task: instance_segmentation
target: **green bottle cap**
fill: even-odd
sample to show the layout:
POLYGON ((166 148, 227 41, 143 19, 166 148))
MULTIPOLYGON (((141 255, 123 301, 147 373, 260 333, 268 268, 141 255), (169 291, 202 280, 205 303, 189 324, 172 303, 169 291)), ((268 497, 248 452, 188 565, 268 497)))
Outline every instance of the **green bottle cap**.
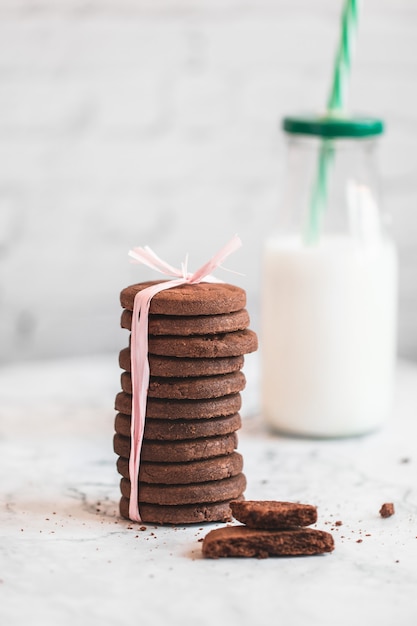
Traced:
POLYGON ((326 138, 363 138, 381 135, 384 131, 384 124, 382 120, 377 118, 355 116, 353 117, 334 116, 287 116, 283 118, 282 127, 285 132, 292 134, 316 136, 326 138))

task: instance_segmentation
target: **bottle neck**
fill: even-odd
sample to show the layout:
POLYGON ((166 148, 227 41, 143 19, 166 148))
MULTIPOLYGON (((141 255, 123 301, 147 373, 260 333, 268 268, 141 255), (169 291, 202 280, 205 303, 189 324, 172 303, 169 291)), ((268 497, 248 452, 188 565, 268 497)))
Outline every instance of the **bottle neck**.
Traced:
POLYGON ((346 138, 330 139, 313 136, 287 134, 286 168, 278 227, 287 233, 300 234, 306 243, 315 244, 326 234, 346 235, 361 241, 376 241, 384 235, 384 227, 381 208, 380 185, 377 162, 378 139, 374 137, 368 138, 346 138))

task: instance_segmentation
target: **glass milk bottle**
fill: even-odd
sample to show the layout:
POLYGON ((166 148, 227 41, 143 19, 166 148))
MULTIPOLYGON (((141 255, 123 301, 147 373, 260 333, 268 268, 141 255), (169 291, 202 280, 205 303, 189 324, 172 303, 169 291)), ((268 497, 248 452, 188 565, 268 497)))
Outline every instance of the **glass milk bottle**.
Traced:
POLYGON ((378 175, 375 161, 377 144, 383 131, 383 122, 370 118, 316 118, 288 117, 283 120, 283 129, 288 140, 287 173, 284 184, 285 190, 276 230, 265 242, 262 273, 261 317, 261 400, 264 419, 272 429, 289 434, 314 437, 337 437, 357 435, 373 431, 382 425, 390 413, 393 391, 396 352, 397 262, 396 251, 389 234, 389 218, 381 209, 378 188, 378 175))

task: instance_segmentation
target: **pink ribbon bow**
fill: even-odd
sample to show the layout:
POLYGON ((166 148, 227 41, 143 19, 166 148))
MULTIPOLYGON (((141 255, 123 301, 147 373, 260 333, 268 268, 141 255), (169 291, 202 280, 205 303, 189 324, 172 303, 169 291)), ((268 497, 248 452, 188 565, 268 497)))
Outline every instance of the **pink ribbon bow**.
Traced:
POLYGON ((224 259, 239 248, 242 244, 240 238, 236 235, 205 264, 194 273, 188 273, 186 260, 180 271, 159 258, 149 247, 135 248, 128 253, 135 263, 141 263, 168 276, 174 276, 175 278, 151 286, 137 293, 134 300, 131 334, 131 368, 132 390, 131 441, 131 447, 129 463, 130 492, 129 511, 129 518, 133 521, 141 522, 139 510, 139 476, 140 458, 145 422, 147 395, 149 384, 148 335, 148 317, 151 300, 155 295, 161 291, 185 284, 196 284, 204 280, 208 282, 223 282, 210 274, 213 270, 220 266, 224 259))

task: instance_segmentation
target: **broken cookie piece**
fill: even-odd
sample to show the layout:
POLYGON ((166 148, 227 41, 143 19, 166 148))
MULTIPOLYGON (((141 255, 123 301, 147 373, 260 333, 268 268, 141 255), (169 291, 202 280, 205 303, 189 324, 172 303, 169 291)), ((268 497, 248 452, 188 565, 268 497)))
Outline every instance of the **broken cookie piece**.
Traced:
POLYGON ((202 545, 203 557, 215 559, 223 557, 249 557, 264 558, 276 556, 301 556, 316 555, 333 551, 334 543, 332 535, 324 531, 307 528, 300 528, 289 530, 280 530, 255 529, 240 525, 212 530, 205 537, 202 545))
POLYGON ((283 529, 291 527, 306 526, 316 523, 317 519, 317 509, 314 505, 295 503, 290 502, 246 500, 247 501, 232 501, 230 505, 234 518, 251 528, 268 529, 283 529))

